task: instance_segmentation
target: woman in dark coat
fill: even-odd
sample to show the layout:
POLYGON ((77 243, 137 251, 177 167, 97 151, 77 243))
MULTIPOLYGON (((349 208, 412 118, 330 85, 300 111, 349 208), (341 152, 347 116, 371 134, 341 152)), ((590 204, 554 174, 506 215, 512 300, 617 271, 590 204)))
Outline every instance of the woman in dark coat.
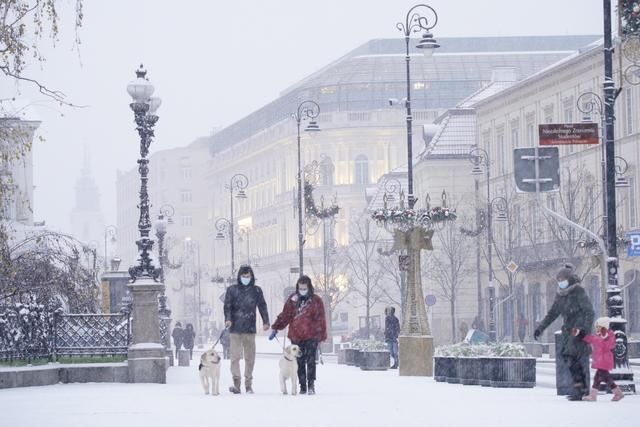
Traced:
POLYGON ((569 396, 569 400, 579 401, 588 393, 586 373, 581 364, 581 360, 585 354, 589 354, 591 348, 582 340, 585 336, 590 334, 595 314, 588 296, 575 272, 575 267, 569 263, 558 271, 557 277, 558 287, 554 302, 548 313, 534 332, 534 338, 537 340, 545 329, 559 316, 563 316, 562 335, 562 356, 570 371, 574 382, 574 392, 569 396))
POLYGON ((182 327, 181 322, 177 322, 172 332, 172 336, 173 340, 176 350, 176 356, 174 357, 178 358, 178 352, 181 348, 183 344, 184 338, 184 331, 182 327))
POLYGON ((194 328, 192 324, 188 323, 185 328, 184 333, 184 339, 183 341, 184 347, 190 351, 190 361, 192 358, 193 351, 195 339, 195 333, 194 328))
POLYGON ((326 321, 324 305, 321 297, 315 294, 311 280, 308 276, 302 275, 296 284, 296 292, 288 298, 281 313, 271 327, 273 330, 268 339, 273 339, 278 331, 288 326, 288 336, 292 343, 300 347, 301 355, 298 360, 298 376, 301 394, 315 394, 316 364, 316 354, 319 342, 325 341, 327 337, 326 321))

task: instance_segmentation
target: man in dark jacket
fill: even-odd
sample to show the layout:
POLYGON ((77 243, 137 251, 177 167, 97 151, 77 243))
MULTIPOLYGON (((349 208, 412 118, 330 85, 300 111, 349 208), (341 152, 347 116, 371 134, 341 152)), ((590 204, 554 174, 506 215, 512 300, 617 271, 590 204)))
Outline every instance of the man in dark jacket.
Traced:
POLYGON ((270 325, 266 303, 261 288, 255 285, 255 277, 251 266, 245 265, 238 270, 237 284, 227 288, 224 305, 225 327, 229 328, 230 338, 231 371, 234 385, 228 389, 235 394, 240 393, 241 375, 239 362, 244 353, 245 367, 245 388, 247 393, 253 393, 252 384, 252 374, 255 362, 256 307, 259 310, 263 324, 263 330, 268 330, 270 325))
POLYGON ((399 319, 395 315, 395 307, 387 307, 385 310, 385 328, 384 337, 385 341, 389 347, 391 356, 393 358, 394 362, 390 369, 397 369, 399 361, 398 356, 398 338, 400 331, 400 326, 399 319))
POLYGON ((273 330, 269 337, 270 340, 274 338, 277 332, 289 326, 288 336, 292 343, 298 345, 300 349, 300 355, 298 361, 298 376, 301 394, 315 395, 316 363, 316 356, 318 343, 327 340, 326 322, 324 304, 321 297, 315 294, 311 279, 303 274, 296 283, 296 292, 290 296, 285 303, 283 310, 272 326, 273 330))
POLYGON ((580 279, 575 273, 575 267, 567 263, 558 273, 556 277, 558 284, 557 293, 553 305, 534 333, 534 338, 537 340, 545 329, 559 316, 563 316, 562 335, 563 348, 562 356, 569 368, 574 382, 574 393, 569 396, 569 400, 580 401, 588 392, 586 384, 588 372, 584 372, 580 360, 585 354, 589 354, 589 346, 582 341, 583 337, 590 334, 595 314, 586 291, 580 285, 580 279))
POLYGON ((183 344, 184 340, 184 331, 182 327, 181 322, 177 322, 172 332, 172 336, 173 340, 176 350, 175 349, 176 355, 176 360, 178 357, 178 352, 181 348, 183 344))

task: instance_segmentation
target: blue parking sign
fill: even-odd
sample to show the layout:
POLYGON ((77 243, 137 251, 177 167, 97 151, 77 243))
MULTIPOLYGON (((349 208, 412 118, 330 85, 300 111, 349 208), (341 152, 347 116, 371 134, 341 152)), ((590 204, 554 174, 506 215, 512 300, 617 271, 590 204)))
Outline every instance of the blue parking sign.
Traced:
POLYGON ((628 232, 627 236, 630 241, 627 248, 627 257, 636 257, 640 256, 640 231, 628 232))

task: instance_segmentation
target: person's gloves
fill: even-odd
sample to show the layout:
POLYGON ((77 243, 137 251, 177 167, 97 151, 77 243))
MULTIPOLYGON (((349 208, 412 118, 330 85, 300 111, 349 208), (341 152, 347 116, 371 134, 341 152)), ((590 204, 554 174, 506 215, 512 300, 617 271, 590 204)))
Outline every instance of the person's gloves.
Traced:
POLYGON ((606 338, 608 335, 608 329, 604 327, 601 327, 600 330, 600 335, 604 338, 606 338))
POLYGON ((278 331, 274 329, 275 330, 272 330, 268 337, 268 338, 270 341, 274 339, 276 336, 278 332, 278 331))
POLYGON ((541 335, 543 331, 538 328, 536 328, 534 332, 534 339, 537 341, 541 335))
POLYGON ((575 328, 571 328, 571 335, 578 337, 577 336, 579 335, 580 331, 580 329, 573 327, 575 328))

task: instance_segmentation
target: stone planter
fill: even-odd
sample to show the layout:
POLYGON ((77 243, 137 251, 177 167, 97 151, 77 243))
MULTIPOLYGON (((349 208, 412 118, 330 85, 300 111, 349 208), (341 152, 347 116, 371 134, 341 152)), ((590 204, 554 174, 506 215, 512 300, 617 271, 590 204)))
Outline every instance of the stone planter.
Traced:
POLYGON ((390 363, 390 352, 385 350, 378 351, 364 351, 360 352, 360 358, 361 364, 359 365, 361 369, 366 371, 371 370, 385 370, 389 369, 390 363))
POLYGON ((495 358, 487 357, 478 357, 479 369, 479 385, 488 387, 491 386, 491 381, 494 376, 495 358))
POLYGON ((436 356, 434 359, 434 377, 435 381, 440 382, 446 382, 448 376, 450 377, 453 375, 449 373, 455 368, 456 358, 452 357, 442 356, 436 356))
POLYGON ((457 371, 457 375, 461 384, 468 385, 478 385, 480 380, 480 359, 476 357, 460 357, 456 359, 457 371))
POLYGON ((445 382, 449 383, 456 384, 460 383, 460 379, 458 375, 458 364, 457 359, 459 358, 453 357, 449 365, 448 373, 447 371, 445 382))
POLYGON ((355 366, 356 362, 356 353, 360 351, 359 350, 351 348, 344 350, 345 354, 345 364, 349 366, 355 366))
POLYGON ((535 386, 536 382, 536 359, 531 357, 521 358, 504 358, 492 358, 494 366, 491 382, 491 387, 522 388, 531 388, 535 386))
POLYGON ((342 365, 346 364, 346 351, 343 349, 341 349, 337 351, 337 363, 342 365))
POLYGON ((363 351, 356 349, 354 359, 354 366, 359 367, 361 367, 363 363, 363 351))

